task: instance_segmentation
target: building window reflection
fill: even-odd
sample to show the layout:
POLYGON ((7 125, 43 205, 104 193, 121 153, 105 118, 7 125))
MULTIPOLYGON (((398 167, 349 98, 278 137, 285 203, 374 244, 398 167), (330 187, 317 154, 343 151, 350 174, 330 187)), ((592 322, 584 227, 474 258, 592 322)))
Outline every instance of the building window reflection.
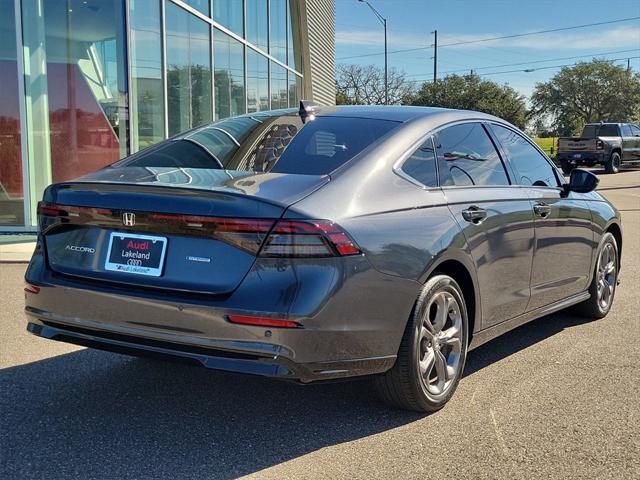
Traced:
POLYGON ((251 49, 247 49, 247 112, 250 113, 267 110, 269 109, 269 81, 268 62, 267 58, 251 49))
POLYGON ((160 0, 130 0, 130 51, 131 63, 130 67, 132 106, 131 117, 133 150, 137 151, 158 142, 165 138, 164 89, 163 78, 162 51, 159 47, 162 42, 160 7, 160 0))
POLYGON ((287 15, 286 0, 270 0, 269 23, 269 40, 270 46, 269 50, 270 54, 278 60, 286 64, 287 60, 287 15))
POLYGON ((144 149, 180 132, 223 118, 232 126, 259 123, 261 115, 237 119, 238 115, 297 106, 302 94, 302 0, 0 0, 0 219, 0 226, 35 228, 37 203, 48 184, 73 179, 106 166, 129 154, 144 149), (23 172, 29 172, 28 180, 23 186, 23 172))
POLYGON ((16 41, 16 30, 13 0, 0 0, 0 56, 0 85, 2 89, 0 96, 0 225, 22 225, 24 221, 24 203, 21 148, 21 132, 19 106, 18 73, 16 41))
POLYGON ((169 136, 179 133, 212 120, 212 106, 210 36, 210 27, 206 22, 190 14, 172 3, 168 3, 166 7, 166 33, 167 93, 169 136))
POLYGON ((274 62, 271 62, 271 108, 275 109, 288 108, 288 95, 287 72, 283 67, 274 62))
POLYGON ((246 0, 246 13, 247 33, 246 37, 249 42, 266 52, 268 49, 268 0, 246 0))
POLYGON ((215 70, 214 74, 216 106, 216 120, 245 113, 244 56, 244 45, 218 29, 214 29, 214 60, 215 70))
MULTIPOLYGON (((244 8, 242 0, 213 0, 213 19, 226 28, 240 36, 243 36, 243 10, 244 8)), ((250 4, 249 0, 246 2, 250 4)))

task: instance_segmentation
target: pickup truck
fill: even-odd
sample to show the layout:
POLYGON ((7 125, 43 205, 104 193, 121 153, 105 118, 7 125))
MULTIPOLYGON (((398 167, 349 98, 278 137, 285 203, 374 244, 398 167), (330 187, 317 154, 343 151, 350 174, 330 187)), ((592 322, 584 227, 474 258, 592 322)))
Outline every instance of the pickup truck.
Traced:
POLYGON ((606 173, 617 173, 623 161, 640 160, 640 129, 637 125, 625 123, 609 123, 602 122, 586 124, 580 137, 562 137, 558 139, 558 147, 557 160, 566 176, 577 166, 593 166, 598 164, 604 166, 606 173))

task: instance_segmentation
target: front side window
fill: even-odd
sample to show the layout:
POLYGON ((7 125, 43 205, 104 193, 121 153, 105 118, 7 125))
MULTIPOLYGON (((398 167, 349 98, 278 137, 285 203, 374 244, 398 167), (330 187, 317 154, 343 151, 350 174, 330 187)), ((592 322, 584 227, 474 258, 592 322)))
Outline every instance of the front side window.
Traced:
POLYGON ((479 123, 466 123, 449 127, 442 130, 435 136, 436 150, 440 172, 440 181, 442 186, 494 186, 509 185, 508 177, 498 153, 483 126, 479 123))
POLYGON ((523 137, 517 133, 509 129, 493 123, 492 127, 498 140, 509 157, 511 163, 516 171, 515 183, 521 185, 545 186, 550 187, 558 187, 558 182, 553 168, 549 163, 544 156, 523 137))
POLYGON ((437 187, 436 158, 431 137, 430 137, 408 158, 403 162, 401 169, 403 172, 423 185, 427 187, 437 187))
POLYGON ((640 128, 634 125, 631 125, 632 135, 635 136, 640 136, 640 128))

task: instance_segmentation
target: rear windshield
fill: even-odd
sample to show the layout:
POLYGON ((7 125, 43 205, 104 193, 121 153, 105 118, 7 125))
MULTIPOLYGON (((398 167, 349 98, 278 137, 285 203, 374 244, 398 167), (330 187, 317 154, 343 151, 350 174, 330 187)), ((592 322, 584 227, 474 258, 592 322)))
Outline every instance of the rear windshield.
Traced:
POLYGON ((202 168, 282 173, 320 175, 328 174, 347 162, 381 137, 400 125, 398 121, 322 116, 303 122, 297 111, 284 114, 243 116, 219 121, 212 124, 186 133, 176 138, 150 148, 120 162, 114 166, 189 168, 202 168))
POLYGON ((606 124, 602 125, 597 124, 593 125, 585 125, 581 136, 584 138, 595 138, 601 136, 620 136, 619 130, 619 126, 615 124, 606 124))

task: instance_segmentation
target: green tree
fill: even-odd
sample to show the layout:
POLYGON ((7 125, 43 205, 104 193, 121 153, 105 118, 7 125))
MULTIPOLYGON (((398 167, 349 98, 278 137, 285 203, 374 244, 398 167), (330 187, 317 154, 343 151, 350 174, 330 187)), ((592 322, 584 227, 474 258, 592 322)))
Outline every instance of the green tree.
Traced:
POLYGON ((528 115, 524 96, 509 86, 499 84, 495 82, 481 79, 479 75, 470 74, 466 75, 450 75, 435 82, 424 83, 415 97, 409 100, 411 104, 418 105, 481 111, 502 118, 523 129, 527 121, 528 115))
POLYGON ((640 74, 634 74, 623 67, 615 65, 609 61, 595 59, 590 62, 583 62, 571 67, 564 67, 547 82, 537 84, 531 98, 534 116, 547 116, 555 123, 557 132, 563 135, 577 134, 585 123, 600 121, 627 122, 636 119, 640 108, 640 74))

